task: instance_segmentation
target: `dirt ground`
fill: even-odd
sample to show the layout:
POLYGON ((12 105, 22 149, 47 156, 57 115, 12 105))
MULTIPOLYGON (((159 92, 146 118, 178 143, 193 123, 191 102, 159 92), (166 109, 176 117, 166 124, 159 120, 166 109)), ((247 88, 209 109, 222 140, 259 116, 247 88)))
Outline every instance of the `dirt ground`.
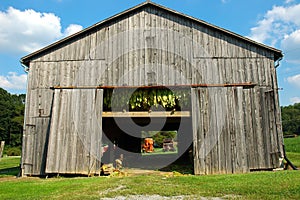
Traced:
POLYGON ((187 195, 181 196, 176 196, 168 197, 157 195, 131 195, 126 197, 124 196, 119 196, 112 198, 103 198, 100 200, 188 200, 222 200, 222 198, 216 197, 208 197, 190 196, 185 196, 187 195))

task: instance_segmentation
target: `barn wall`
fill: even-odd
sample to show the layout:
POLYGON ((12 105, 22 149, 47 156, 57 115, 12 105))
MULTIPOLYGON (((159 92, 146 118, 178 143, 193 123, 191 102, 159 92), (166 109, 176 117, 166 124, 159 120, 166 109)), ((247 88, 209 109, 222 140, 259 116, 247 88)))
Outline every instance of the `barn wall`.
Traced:
POLYGON ((272 86, 271 71, 274 61, 274 56, 271 52, 237 39, 229 35, 215 31, 211 28, 158 9, 149 7, 105 25, 97 30, 60 47, 32 61, 41 65, 56 66, 56 68, 69 68, 62 76, 71 79, 68 81, 62 77, 55 82, 59 86, 81 85, 116 85, 120 84, 133 85, 148 85, 148 72, 155 72, 157 83, 170 85, 174 84, 201 83, 213 82, 226 83, 251 82, 266 86, 272 86), (97 66, 97 71, 101 74, 91 75, 98 79, 90 81, 74 81, 81 76, 85 76, 87 80, 91 77, 86 73, 93 73, 92 65, 97 66), (218 74, 220 80, 209 80, 215 76, 211 74, 218 74))
MULTIPOLYGON (((58 86, 88 86, 111 85, 130 85, 137 86, 153 84, 164 85, 187 84, 218 84, 251 82, 257 84, 254 88, 247 90, 232 88, 227 90, 224 94, 230 98, 234 91, 238 91, 239 108, 245 111, 242 121, 244 127, 237 128, 239 123, 228 122, 229 126, 223 130, 225 138, 227 133, 245 137, 248 144, 247 149, 248 159, 247 169, 273 168, 274 164, 269 160, 270 154, 274 157, 274 152, 281 152, 282 139, 281 135, 280 110, 278 103, 276 72, 274 66, 274 53, 262 48, 233 37, 229 34, 219 32, 212 28, 194 21, 189 20, 156 7, 149 6, 138 9, 94 29, 85 35, 61 45, 32 60, 30 66, 27 96, 25 127, 24 133, 23 172, 27 174, 39 175, 45 173, 45 157, 48 151, 48 142, 50 135, 50 127, 53 114, 54 91, 49 87, 58 86)), ((233 105, 232 99, 228 99, 228 112, 233 105)), ((49 172, 60 172, 61 169, 54 170, 50 165, 49 172)), ((64 168, 65 172, 75 173, 73 169, 69 171, 64 168)), ((214 174, 217 171, 209 171, 214 174)), ((232 112, 228 113, 235 116, 232 112)), ((233 155, 229 158, 234 159, 233 155)), ((205 97, 195 96, 199 98, 205 97)), ((233 117, 233 121, 237 119, 233 117)))

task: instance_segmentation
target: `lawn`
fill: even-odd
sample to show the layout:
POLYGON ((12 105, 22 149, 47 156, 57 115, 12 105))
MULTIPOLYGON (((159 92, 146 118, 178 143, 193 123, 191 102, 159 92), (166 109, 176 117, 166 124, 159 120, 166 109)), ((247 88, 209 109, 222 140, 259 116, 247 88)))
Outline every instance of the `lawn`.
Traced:
POLYGON ((286 153, 288 158, 293 164, 299 168, 300 168, 300 137, 296 137, 294 138, 285 138, 284 141, 286 153))
POLYGON ((154 152, 148 153, 142 153, 143 156, 159 155, 165 155, 176 154, 178 153, 178 149, 176 147, 174 151, 163 151, 163 148, 154 148, 154 152))
POLYGON ((201 197, 221 197, 245 199, 300 199, 300 171, 281 171, 279 172, 258 172, 245 174, 223 175, 194 176, 190 175, 185 176, 155 175, 143 175, 123 177, 103 177, 81 178, 52 178, 48 179, 30 178, 22 178, 0 179, 0 185, 1 191, 6 191, 0 193, 0 199, 100 199, 104 197, 109 197, 113 198, 118 196, 141 195, 156 195, 172 197, 177 196, 183 196, 189 199, 198 199, 201 197))
POLYGON ((18 175, 19 171, 20 160, 20 156, 14 156, 12 157, 7 157, 1 158, 0 163, 0 178, 10 176, 14 176, 18 175))
POLYGON ((300 153, 300 136, 292 138, 285 138, 284 141, 286 152, 291 152, 300 153))

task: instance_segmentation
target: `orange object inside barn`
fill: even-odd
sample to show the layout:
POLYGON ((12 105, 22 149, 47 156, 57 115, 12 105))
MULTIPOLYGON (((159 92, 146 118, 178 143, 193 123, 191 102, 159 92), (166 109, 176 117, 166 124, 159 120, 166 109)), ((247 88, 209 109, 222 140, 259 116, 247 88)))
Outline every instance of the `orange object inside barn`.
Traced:
POLYGON ((152 138, 145 138, 144 141, 144 145, 143 143, 142 148, 143 152, 150 153, 154 151, 154 147, 153 146, 154 142, 152 138))

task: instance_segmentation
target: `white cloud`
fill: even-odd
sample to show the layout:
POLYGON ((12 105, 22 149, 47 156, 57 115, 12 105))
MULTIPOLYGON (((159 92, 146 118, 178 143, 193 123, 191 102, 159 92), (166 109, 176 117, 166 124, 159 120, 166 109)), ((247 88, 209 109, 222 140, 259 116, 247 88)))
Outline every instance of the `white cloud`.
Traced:
MULTIPOLYGON (((300 57, 299 59, 300 51, 300 4, 293 5, 279 6, 274 6, 271 10, 267 11, 267 12, 261 20, 257 22, 257 26, 256 26, 251 29, 251 33, 249 37, 259 42, 265 43, 269 45, 274 46, 283 50, 283 52, 286 52, 286 56, 285 59, 289 62, 300 63, 300 57)), ((285 1, 285 3, 290 3, 293 1, 285 1)))
POLYGON ((294 97, 290 99, 290 101, 292 104, 299 103, 300 103, 300 97, 294 97))
POLYGON ((7 76, 0 76, 0 87, 6 90, 25 90, 27 85, 27 75, 25 74, 18 75, 17 73, 13 72, 9 72, 7 76))
POLYGON ((292 76, 291 76, 287 78, 288 83, 289 83, 296 86, 296 87, 300 88, 300 74, 292 76))
POLYGON ((286 5, 287 4, 292 3, 296 0, 285 0, 286 5))
POLYGON ((65 29, 63 36, 64 34, 64 37, 71 35, 82 30, 84 28, 80 25, 74 24, 70 24, 72 25, 68 25, 70 26, 66 28, 66 31, 65 29))
POLYGON ((0 12, 0 52, 21 53, 28 53, 32 52, 61 38, 65 36, 69 33, 74 33, 75 29, 77 31, 82 29, 82 26, 71 24, 65 31, 65 33, 62 32, 61 22, 59 17, 52 13, 43 13, 37 12, 31 9, 23 11, 10 7, 4 12, 0 12))
POLYGON ((284 50, 285 54, 285 59, 292 63, 299 64, 300 62, 300 29, 298 29, 288 35, 287 34, 281 42, 281 46, 284 50))

